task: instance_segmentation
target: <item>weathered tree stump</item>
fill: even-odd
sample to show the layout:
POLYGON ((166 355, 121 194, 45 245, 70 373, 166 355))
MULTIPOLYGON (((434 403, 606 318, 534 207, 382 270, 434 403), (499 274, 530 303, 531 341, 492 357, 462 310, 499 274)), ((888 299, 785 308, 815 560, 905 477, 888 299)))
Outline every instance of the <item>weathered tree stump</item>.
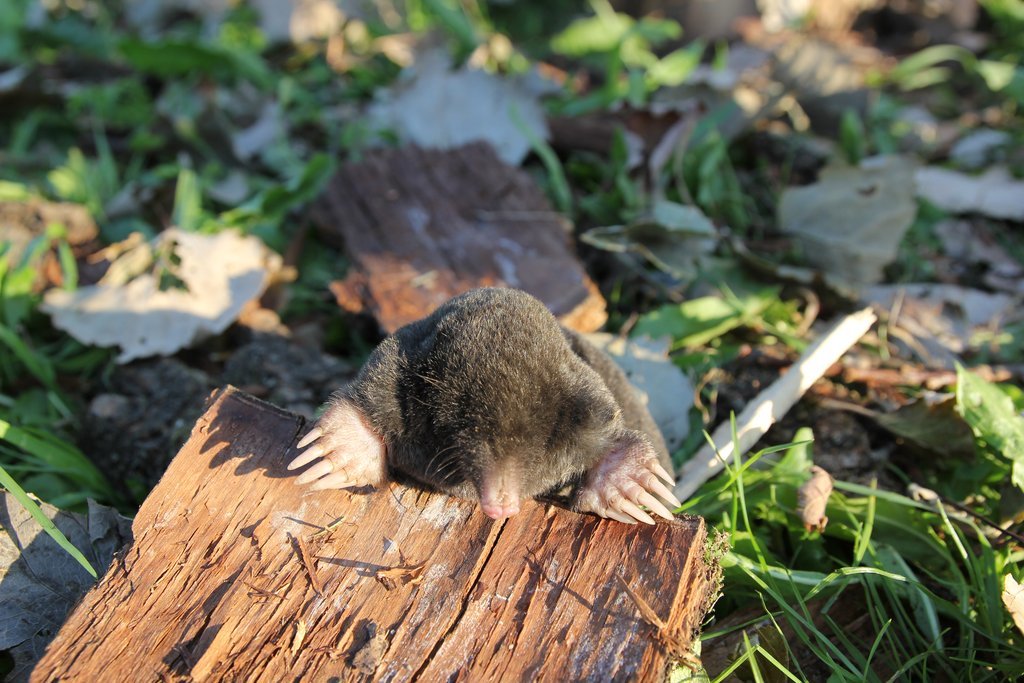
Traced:
POLYGON ((347 278, 331 287, 342 307, 353 312, 370 311, 387 333, 425 316, 453 296, 480 286, 508 286, 525 290, 544 302, 564 324, 584 333, 596 330, 606 321, 605 303, 574 252, 571 230, 526 172, 502 162, 487 143, 475 143, 452 151, 426 150, 413 147, 369 152, 363 161, 344 165, 316 203, 313 215, 324 240, 346 250, 353 264, 347 278))
POLYGON ((653 526, 631 526, 536 503, 526 504, 520 514, 503 523, 490 520, 472 503, 394 483, 380 491, 306 493, 284 470, 302 426, 302 420, 228 387, 215 393, 208 410, 134 520, 134 541, 75 609, 33 672, 32 681, 105 680, 654 680, 664 676, 671 656, 689 648, 706 608, 710 572, 704 561, 705 529, 700 519, 688 518, 653 526))

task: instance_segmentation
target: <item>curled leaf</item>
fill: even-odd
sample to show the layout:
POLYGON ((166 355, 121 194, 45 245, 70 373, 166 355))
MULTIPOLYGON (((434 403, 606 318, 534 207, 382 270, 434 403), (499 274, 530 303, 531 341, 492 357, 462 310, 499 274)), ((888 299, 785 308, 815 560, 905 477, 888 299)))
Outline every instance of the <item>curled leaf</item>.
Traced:
POLYGON ((798 488, 798 507, 804 526, 807 531, 815 530, 823 532, 828 522, 828 518, 825 513, 829 497, 833 489, 832 479, 828 472, 819 466, 811 466, 811 478, 798 488))

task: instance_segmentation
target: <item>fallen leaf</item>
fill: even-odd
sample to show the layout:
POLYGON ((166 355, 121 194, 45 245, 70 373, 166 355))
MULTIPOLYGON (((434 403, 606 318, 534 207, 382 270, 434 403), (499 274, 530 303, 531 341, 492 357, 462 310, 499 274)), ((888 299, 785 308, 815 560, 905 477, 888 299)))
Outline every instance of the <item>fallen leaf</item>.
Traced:
MULTIPOLYGON (((201 235, 170 229, 160 234, 150 247, 155 254, 172 254, 163 259, 152 259, 154 264, 163 266, 183 287, 162 287, 161 273, 151 270, 135 275, 123 283, 102 282, 72 292, 57 290, 47 291, 41 308, 52 316, 53 324, 85 344, 121 348, 117 362, 124 363, 137 358, 159 355, 170 355, 206 337, 221 333, 237 318, 245 304, 261 295, 274 272, 280 269, 281 257, 267 249, 258 238, 227 230, 215 235, 201 235)), ((135 258, 136 251, 132 249, 121 258, 135 258)), ((121 273, 117 260, 110 267, 121 273)))
POLYGON ((240 161, 247 161, 275 142, 284 138, 286 134, 286 124, 279 103, 272 101, 267 101, 263 105, 257 118, 252 124, 245 128, 231 133, 230 138, 233 152, 240 161))
POLYGON ((863 77, 851 58, 836 44, 820 39, 794 34, 774 51, 775 63, 773 77, 785 85, 795 96, 816 130, 832 133, 836 131, 844 112, 852 110, 866 116, 870 100, 868 91, 863 87, 863 77))
POLYGON ((231 5, 230 0, 133 0, 124 6, 125 18, 130 25, 144 35, 151 36, 160 34, 170 18, 183 12, 193 14, 202 18, 208 30, 215 29, 231 5))
POLYGON ((405 141, 426 148, 451 149, 480 139, 489 142, 503 161, 517 166, 531 150, 531 138, 546 139, 548 135, 545 114, 537 98, 523 82, 464 67, 456 70, 451 70, 447 57, 438 53, 423 55, 412 67, 405 70, 398 85, 382 91, 367 115, 377 130, 392 129, 405 141))
POLYGON ((581 240, 599 249, 614 252, 637 252, 656 267, 683 282, 692 281, 697 275, 697 268, 701 259, 713 251, 717 243, 715 226, 699 208, 664 200, 655 203, 650 212, 629 224, 594 228, 581 234, 581 240))
POLYGON ((878 413, 871 411, 876 422, 895 435, 913 444, 919 448, 952 457, 971 457, 974 453, 974 442, 971 429, 956 412, 956 400, 952 394, 942 394, 934 392, 925 392, 921 398, 890 413, 878 413))
POLYGON ((801 516, 806 531, 816 530, 820 533, 824 531, 828 522, 828 518, 825 514, 829 497, 833 489, 832 479, 828 472, 817 465, 811 467, 811 477, 798 488, 798 510, 801 516))
POLYGON ((949 154, 951 160, 961 167, 971 170, 980 169, 989 163, 995 155, 995 151, 1012 141, 1008 132, 986 128, 982 128, 971 131, 958 140, 951 148, 949 154))
POLYGON ((807 261, 844 285, 856 286, 874 283, 882 279, 884 267, 894 260, 903 237, 916 216, 912 162, 900 156, 866 158, 859 166, 831 166, 822 171, 816 184, 786 189, 779 204, 778 217, 780 229, 797 240, 807 261))
POLYGON ((692 382, 668 357, 668 343, 662 340, 638 339, 628 340, 618 336, 605 333, 586 334, 588 340, 607 353, 623 370, 647 407, 663 435, 670 452, 678 448, 689 434, 689 408, 693 405, 695 392, 692 382))
POLYGON ((1014 623, 1020 632, 1024 635, 1024 586, 1017 582, 1011 574, 1004 575, 1002 599, 1004 605, 1013 619, 1014 623))
POLYGON ((1013 258, 984 225, 975 225, 965 220, 951 219, 942 221, 934 226, 934 233, 941 243, 945 254, 954 261, 957 267, 967 269, 980 267, 983 271, 982 279, 985 284, 993 289, 1024 294, 1024 264, 1013 258))
POLYGON ((1005 294, 995 294, 951 284, 910 283, 901 285, 888 285, 871 287, 862 292, 861 301, 890 311, 890 325, 911 335, 915 343, 915 350, 930 364, 952 369, 958 355, 970 349, 970 340, 975 330, 984 327, 998 327, 1017 313, 1018 308, 1013 297, 1005 294))
MULTIPOLYGON (((0 605, 0 651, 7 651, 14 659, 14 670, 7 673, 8 681, 27 679, 27 674, 56 634, 69 611, 95 582, 83 567, 48 535, 10 493, 0 490, 0 605)), ((87 515, 60 511, 51 505, 40 503, 43 512, 84 555, 100 575, 106 571, 115 552, 132 540, 131 520, 119 515, 116 510, 90 502, 87 515)))
POLYGON ((1005 167, 997 166, 976 177, 944 168, 932 167, 919 168, 916 172, 915 177, 918 196, 927 200, 939 208, 954 213, 979 213, 992 218, 1019 221, 1024 221, 1024 180, 1015 179, 1005 167))

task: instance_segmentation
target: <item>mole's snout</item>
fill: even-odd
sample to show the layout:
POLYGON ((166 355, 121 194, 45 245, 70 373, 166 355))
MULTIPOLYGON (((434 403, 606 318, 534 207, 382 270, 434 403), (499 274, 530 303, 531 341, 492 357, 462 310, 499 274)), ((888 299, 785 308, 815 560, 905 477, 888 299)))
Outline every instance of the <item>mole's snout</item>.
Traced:
POLYGON ((479 493, 480 497, 481 508, 488 517, 496 520, 509 517, 519 512, 520 508, 520 488, 518 484, 518 478, 514 473, 506 471, 486 473, 481 484, 479 493))
POLYGON ((491 503, 481 502, 481 507, 484 513, 489 517, 496 520, 506 518, 518 513, 520 509, 518 499, 502 503, 491 503))

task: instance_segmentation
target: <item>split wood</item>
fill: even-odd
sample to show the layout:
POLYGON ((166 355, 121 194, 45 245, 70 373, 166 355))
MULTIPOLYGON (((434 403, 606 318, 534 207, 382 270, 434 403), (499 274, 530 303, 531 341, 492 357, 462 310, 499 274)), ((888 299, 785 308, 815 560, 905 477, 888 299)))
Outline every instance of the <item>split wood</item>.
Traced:
POLYGON ((685 658, 708 605, 708 593, 717 588, 705 559, 706 530, 701 519, 689 517, 654 526, 625 524, 530 501, 511 519, 496 523, 482 514, 475 503, 394 483, 375 491, 305 492, 285 470, 303 421, 229 387, 214 393, 209 408, 133 521, 135 542, 120 553, 104 577, 77 606, 34 671, 31 680, 453 680, 662 680, 673 657, 685 658))
POLYGON ((344 164, 317 201, 312 214, 323 240, 345 250, 353 263, 345 279, 331 285, 340 306, 351 312, 370 312, 386 333, 424 317, 454 295, 482 286, 507 286, 525 290, 544 302, 565 325, 583 333, 600 329, 607 317, 604 300, 576 256, 570 223, 555 211, 528 173, 503 163, 488 144, 480 142, 451 150, 426 150, 414 147, 369 152, 362 161, 344 164))

